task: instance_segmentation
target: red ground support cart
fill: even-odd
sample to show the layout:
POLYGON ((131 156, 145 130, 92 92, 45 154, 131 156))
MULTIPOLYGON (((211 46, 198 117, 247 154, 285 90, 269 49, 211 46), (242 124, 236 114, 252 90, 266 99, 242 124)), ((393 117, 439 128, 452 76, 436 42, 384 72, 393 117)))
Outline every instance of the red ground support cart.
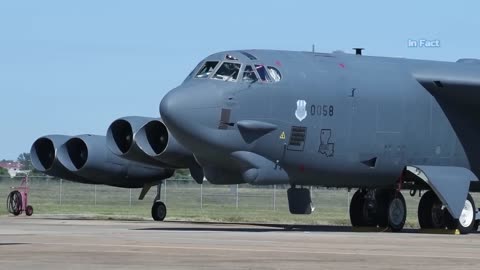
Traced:
POLYGON ((16 216, 20 215, 23 211, 27 216, 31 216, 33 213, 33 207, 30 205, 28 205, 28 195, 29 191, 28 180, 28 174, 23 179, 19 187, 12 187, 13 191, 11 191, 7 198, 7 206, 8 212, 16 216))

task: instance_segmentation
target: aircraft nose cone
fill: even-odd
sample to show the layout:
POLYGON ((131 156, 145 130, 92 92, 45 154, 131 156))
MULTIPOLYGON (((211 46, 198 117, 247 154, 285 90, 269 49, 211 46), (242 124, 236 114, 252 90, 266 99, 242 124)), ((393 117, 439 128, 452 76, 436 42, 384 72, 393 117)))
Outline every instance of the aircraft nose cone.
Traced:
POLYGON ((170 122, 174 117, 174 112, 178 107, 178 100, 174 97, 175 95, 174 93, 170 92, 163 98, 160 104, 160 109, 159 107, 161 118, 162 116, 163 121, 170 122))
POLYGON ((184 130, 188 124, 191 119, 191 115, 190 111, 191 109, 191 100, 187 92, 181 91, 173 90, 166 95, 162 100, 159 108, 162 119, 169 129, 173 132, 178 132, 179 129, 184 130))

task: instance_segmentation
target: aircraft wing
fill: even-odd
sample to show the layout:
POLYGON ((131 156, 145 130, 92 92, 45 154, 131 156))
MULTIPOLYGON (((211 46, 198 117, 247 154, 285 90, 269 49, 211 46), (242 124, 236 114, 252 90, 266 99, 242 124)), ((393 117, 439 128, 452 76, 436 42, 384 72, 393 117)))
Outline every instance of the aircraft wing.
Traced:
POLYGON ((478 143, 480 136, 480 110, 478 106, 480 103, 480 75, 467 66, 464 70, 453 72, 446 68, 441 70, 421 71, 414 73, 415 79, 435 98, 447 117, 460 140, 470 162, 472 171, 477 175, 480 175, 480 164, 480 143, 478 143))
POLYGON ((426 89, 439 101, 441 100, 447 102, 451 106, 459 106, 478 105, 480 101, 480 73, 474 77, 467 74, 458 75, 454 74, 435 74, 421 73, 414 75, 418 82, 426 89))

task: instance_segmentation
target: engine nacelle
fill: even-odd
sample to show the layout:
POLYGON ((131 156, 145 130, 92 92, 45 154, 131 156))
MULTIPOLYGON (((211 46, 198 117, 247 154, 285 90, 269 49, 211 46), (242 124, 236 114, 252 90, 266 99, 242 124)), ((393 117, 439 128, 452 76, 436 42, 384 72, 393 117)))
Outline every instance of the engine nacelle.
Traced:
POLYGON ((67 179, 71 181, 90 184, 94 182, 87 179, 71 172, 59 161, 57 155, 59 147, 64 144, 67 140, 71 138, 70 136, 62 135, 49 135, 38 138, 32 145, 30 152, 32 164, 35 169, 48 175, 64 179, 67 179))
POLYGON ((134 135, 134 140, 140 149, 148 155, 161 162, 170 166, 178 168, 190 168, 196 165, 196 163, 192 153, 180 144, 169 132, 165 124, 159 119, 154 119, 144 124, 134 135))
POLYGON ((157 183, 164 179, 171 177, 175 170, 152 166, 122 158, 112 153, 106 146, 107 141, 105 136, 87 135, 80 135, 69 139, 58 149, 58 158, 63 165, 70 171, 87 179, 95 179, 96 182, 107 185, 130 188, 139 188, 144 186, 144 184, 157 183))
POLYGON ((192 153, 180 144, 170 134, 161 119, 134 116, 119 118, 111 124, 107 132, 107 147, 116 155, 126 159, 154 166, 166 168, 189 168, 192 176, 198 183, 202 183, 204 176, 203 170, 196 161, 192 153))
POLYGON ((106 143, 111 152, 120 157, 130 160, 135 161, 154 166, 167 167, 167 165, 158 160, 155 159, 148 155, 138 147, 134 136, 140 128, 150 121, 155 120, 153 118, 134 116, 124 117, 116 120, 108 127, 107 134, 106 143))

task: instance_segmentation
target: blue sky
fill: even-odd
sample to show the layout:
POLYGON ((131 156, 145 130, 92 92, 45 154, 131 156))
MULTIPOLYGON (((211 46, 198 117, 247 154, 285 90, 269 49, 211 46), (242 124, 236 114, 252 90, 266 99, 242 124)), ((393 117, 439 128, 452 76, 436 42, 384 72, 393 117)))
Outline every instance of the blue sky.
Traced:
POLYGON ((258 48, 262 49, 309 50, 314 42, 318 51, 346 50, 359 46, 368 48, 364 54, 453 61, 463 57, 480 58, 480 23, 478 19, 479 1, 472 1, 279 1, 151 1, 12 1, 0 0, 0 113, 2 122, 0 136, 0 158, 16 159, 19 153, 29 151, 32 142, 41 135, 56 133, 73 135, 83 133, 104 134, 109 124, 118 117, 129 115, 159 116, 158 105, 164 94, 180 83, 197 63, 207 55, 221 50, 258 48), (408 39, 425 39, 440 40, 440 48, 408 48, 408 39))

